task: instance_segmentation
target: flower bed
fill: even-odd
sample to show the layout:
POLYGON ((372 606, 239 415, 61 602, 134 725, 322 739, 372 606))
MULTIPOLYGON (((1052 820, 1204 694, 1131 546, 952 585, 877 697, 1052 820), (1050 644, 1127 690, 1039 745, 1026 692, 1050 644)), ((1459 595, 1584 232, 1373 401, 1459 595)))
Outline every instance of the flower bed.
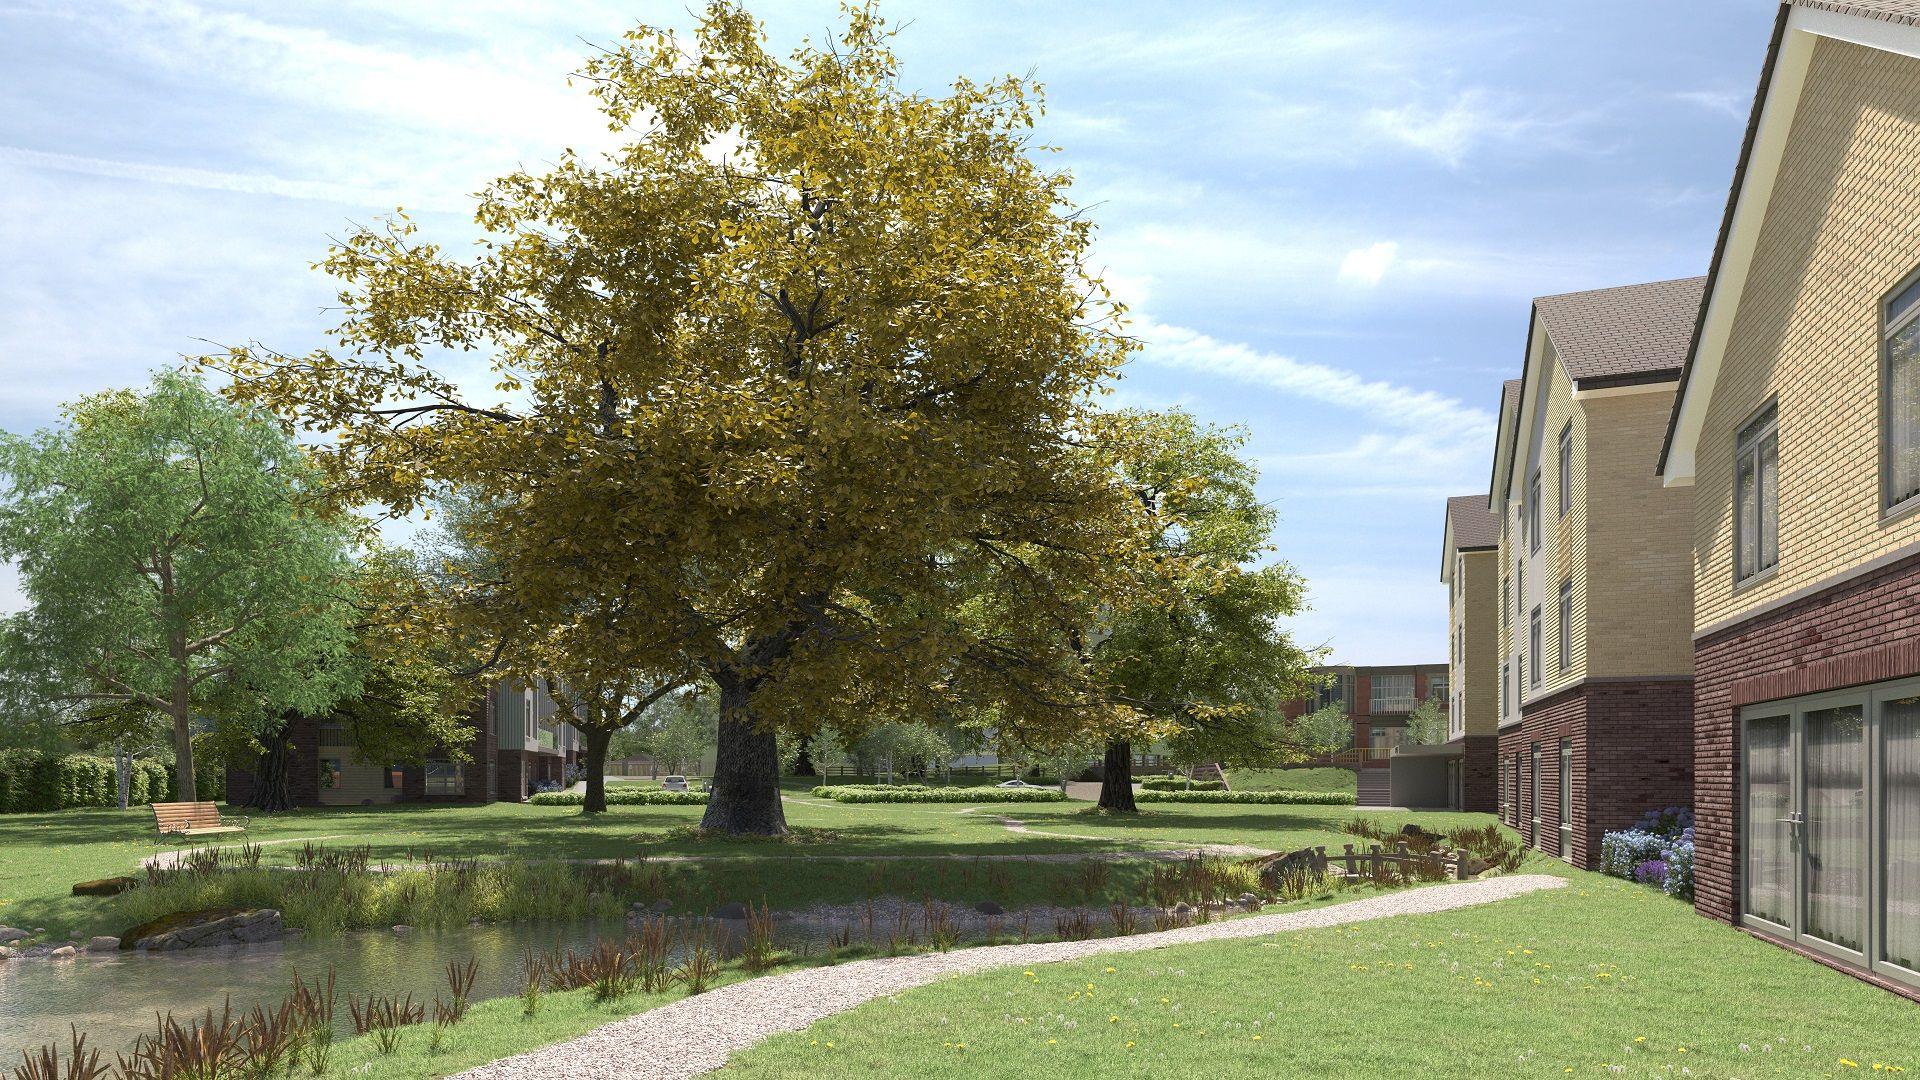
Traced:
POLYGON ((1601 870, 1607 874, 1650 885, 1682 900, 1692 900, 1694 884, 1694 818, 1690 808, 1671 807, 1664 810, 1649 811, 1632 829, 1605 833, 1601 845, 1601 870))
POLYGON ((931 788, 915 785, 835 785, 811 789, 815 796, 845 803, 1001 803, 1065 801, 1066 796, 1058 790, 1033 787, 1009 788, 985 787, 963 787, 931 788))
MULTIPOLYGON (((629 789, 624 787, 607 789, 604 799, 608 805, 699 805, 707 803, 708 795, 704 792, 651 789, 629 789)), ((584 802, 584 793, 569 791, 535 793, 527 801, 533 805, 548 806, 581 806, 584 802)))
POLYGON ((1342 792, 1312 792, 1279 790, 1260 791, 1181 790, 1169 791, 1146 789, 1137 793, 1136 800, 1140 802, 1219 803, 1336 805, 1353 805, 1357 802, 1355 794, 1342 792))

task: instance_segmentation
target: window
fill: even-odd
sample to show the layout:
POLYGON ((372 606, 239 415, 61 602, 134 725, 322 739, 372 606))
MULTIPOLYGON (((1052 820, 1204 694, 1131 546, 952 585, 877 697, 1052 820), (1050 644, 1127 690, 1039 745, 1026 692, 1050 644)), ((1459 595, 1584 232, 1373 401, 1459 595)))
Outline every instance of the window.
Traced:
POLYGON ((1524 564, 1516 563, 1516 586, 1515 609, 1516 618, 1524 611, 1525 601, 1524 564))
POLYGON ((347 746, 351 745, 346 725, 337 721, 322 721, 318 726, 318 745, 325 746, 347 746))
POLYGON ((1328 681, 1322 684, 1313 700, 1314 711, 1331 706, 1344 706, 1348 698, 1347 685, 1349 676, 1344 673, 1335 673, 1328 681))
POLYGON ((1774 567, 1778 558, 1778 437, 1776 408, 1771 404, 1742 429, 1737 439, 1735 470, 1735 526, 1736 580, 1744 581, 1774 567))
POLYGON ((429 759, 425 766, 424 793, 427 797, 454 798, 462 797, 465 792, 462 765, 443 759, 429 759))
POLYGON ((404 772, 402 766, 396 765, 388 765, 383 770, 383 787, 389 789, 402 789, 404 785, 404 772))
POLYGON ((1885 356, 1885 403, 1886 505, 1892 507, 1920 494, 1920 277, 1914 278, 1897 291, 1883 307, 1883 348, 1885 356))
POLYGON ((1529 685, 1537 688, 1541 682, 1540 654, 1542 647, 1542 634, 1541 611, 1536 605, 1530 616, 1529 643, 1529 653, 1527 660, 1529 685))
POLYGON ((1557 459, 1558 516, 1563 519, 1569 514, 1571 506, 1572 443, 1571 421, 1569 421, 1559 436, 1557 459))
POLYGON ((1429 680, 1429 699, 1444 702, 1449 698, 1449 679, 1447 675, 1434 675, 1429 680))
POLYGON ((1559 742, 1559 856, 1564 859, 1572 859, 1572 836, 1573 832, 1571 811, 1573 755, 1571 739, 1563 738, 1559 742))
POLYGON ((1536 553, 1540 550, 1541 536, 1541 475, 1537 468, 1530 477, 1526 496, 1527 528, 1530 553, 1536 553))
POLYGON ((1511 594, 1511 578, 1503 578, 1501 585, 1501 623, 1503 630, 1507 623, 1507 616, 1511 594))
POLYGON ((1529 800, 1530 809, 1529 826, 1529 844, 1538 848, 1541 842, 1540 835, 1541 820, 1539 803, 1540 791, 1541 746, 1537 741, 1530 745, 1530 784, 1531 788, 1529 800))
POLYGON ((1369 711, 1373 713, 1410 712, 1417 703, 1415 699, 1414 676, 1410 674, 1398 675, 1374 675, 1371 680, 1370 703, 1369 711))
POLYGON ((1558 600, 1558 670, 1562 673, 1568 672, 1571 664, 1572 616, 1572 583, 1569 577, 1560 586, 1558 600))
POLYGON ((1503 719, 1509 715, 1510 709, 1510 664, 1503 663, 1501 669, 1500 706, 1500 714, 1503 719))

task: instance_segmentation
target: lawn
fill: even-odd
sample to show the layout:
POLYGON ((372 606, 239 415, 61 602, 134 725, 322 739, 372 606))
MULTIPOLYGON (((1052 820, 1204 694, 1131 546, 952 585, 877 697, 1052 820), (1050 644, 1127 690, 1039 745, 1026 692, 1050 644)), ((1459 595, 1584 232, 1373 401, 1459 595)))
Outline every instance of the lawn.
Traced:
POLYGON ((1920 1072, 1920 1015, 1913 1004, 1704 919, 1658 892, 1535 857, 1528 871, 1563 874, 1570 887, 1439 915, 1402 917, 1336 928, 1000 971, 948 981, 873 1003, 735 1055, 729 1076, 768 1078, 858 1072, 931 1078, 1015 1075, 1042 1077, 1181 1075, 1199 1063, 1208 1076, 1382 1077, 1599 1076, 1788 1077, 1869 1075, 1888 1066, 1920 1072))
POLYGON ((1337 767, 1314 767, 1261 770, 1247 769, 1235 769, 1227 773, 1231 789, 1253 791, 1282 790, 1355 793, 1357 781, 1353 770, 1337 767))
MULTIPOLYGON (((991 898, 1006 906, 1053 901, 1071 868, 1018 862, 988 890, 968 857, 1163 849, 1201 842, 1238 843, 1272 849, 1347 842, 1339 824, 1360 811, 1337 807, 1154 804, 1135 818, 1105 815, 1079 804, 933 805, 842 804, 807 797, 798 783, 788 789, 787 818, 802 834, 785 843, 700 838, 689 831, 703 812, 699 806, 625 806, 588 819, 572 808, 516 804, 327 808, 253 816, 246 839, 261 844, 265 865, 290 863, 304 839, 336 846, 368 845, 377 859, 402 860, 422 854, 518 860, 698 857, 698 863, 671 863, 677 910, 702 910, 727 900, 764 901, 776 907, 858 900, 870 895, 933 896, 965 902, 991 898), (1009 831, 999 818, 1027 822, 1032 831, 1009 831), (808 872, 792 872, 801 859, 808 872)), ((0 924, 47 928, 51 937, 120 932, 126 925, 112 901, 70 896, 73 882, 136 871, 141 858, 170 847, 154 840, 151 811, 143 807, 0 816, 0 924)), ((1125 864, 1115 868, 1115 888, 1125 888, 1145 871, 1125 864)), ((1487 818, 1465 814, 1458 821, 1481 825, 1487 818)))

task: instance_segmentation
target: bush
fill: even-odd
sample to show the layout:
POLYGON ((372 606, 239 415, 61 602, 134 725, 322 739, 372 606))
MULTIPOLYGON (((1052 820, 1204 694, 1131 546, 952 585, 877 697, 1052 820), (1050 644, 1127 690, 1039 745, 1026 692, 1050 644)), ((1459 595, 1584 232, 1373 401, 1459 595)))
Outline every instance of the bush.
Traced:
POLYGON ((926 784, 895 784, 874 783, 870 784, 854 784, 817 786, 810 790, 814 797, 834 798, 837 791, 851 790, 874 791, 922 791, 933 790, 926 784))
POLYGON ((968 803, 1059 802, 1067 797, 1058 790, 1032 787, 1012 788, 984 787, 914 788, 856 785, 837 785, 813 789, 816 795, 844 803, 968 803))
MULTIPOLYGON (((671 791, 659 789, 641 789, 633 790, 623 787, 606 790, 605 800, 608 805, 704 805, 708 800, 708 793, 693 791, 671 791)), ((530 804, 543 806, 580 806, 584 804, 584 793, 569 791, 551 791, 534 794, 528 799, 530 804)))
POLYGON ((1142 790, 1167 791, 1185 790, 1206 791, 1226 790, 1225 782, 1218 780, 1189 780, 1178 777, 1156 777, 1144 778, 1140 783, 1142 790))
POLYGON ((1601 871, 1610 875, 1655 886, 1671 896, 1689 901, 1693 898, 1694 878, 1694 842, 1693 813, 1689 808, 1672 807, 1650 811, 1639 820, 1633 829, 1604 833, 1601 846, 1601 871))
POLYGON ((1182 790, 1174 791, 1150 790, 1138 792, 1136 800, 1142 802, 1219 803, 1332 805, 1353 805, 1357 802, 1355 794, 1341 792, 1261 791, 1182 790))
MULTIPOLYGON (((49 812, 76 808, 118 806, 118 796, 114 762, 110 757, 78 754, 52 755, 31 749, 0 750, 0 812, 15 813, 49 812)), ((141 805, 170 798, 171 768, 149 760, 132 762, 129 786, 129 805, 141 805)), ((223 777, 214 777, 201 787, 215 792, 205 799, 216 797, 223 785, 223 777)))

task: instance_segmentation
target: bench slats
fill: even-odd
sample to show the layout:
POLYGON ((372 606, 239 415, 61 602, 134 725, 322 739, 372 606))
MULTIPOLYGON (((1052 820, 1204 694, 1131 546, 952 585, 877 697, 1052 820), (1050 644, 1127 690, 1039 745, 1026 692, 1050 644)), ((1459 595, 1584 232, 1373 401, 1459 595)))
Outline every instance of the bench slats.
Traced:
POLYGON ((215 802, 195 802, 191 803, 151 803, 155 815, 156 827, 160 833, 190 836, 242 832, 244 826, 224 824, 215 802))

